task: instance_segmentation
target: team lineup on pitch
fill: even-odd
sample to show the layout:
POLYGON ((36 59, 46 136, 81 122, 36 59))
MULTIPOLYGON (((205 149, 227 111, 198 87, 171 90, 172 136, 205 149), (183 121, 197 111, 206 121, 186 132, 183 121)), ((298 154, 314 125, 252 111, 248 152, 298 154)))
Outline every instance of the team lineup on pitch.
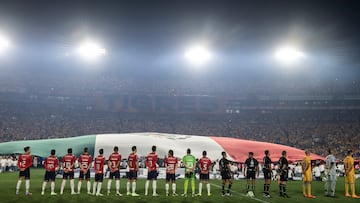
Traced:
MULTIPOLYGON (((72 148, 68 149, 67 154, 62 157, 60 165, 55 149, 51 150, 50 154, 44 161, 45 174, 42 186, 41 195, 45 195, 47 183, 50 182, 52 196, 58 195, 55 191, 55 184, 56 172, 61 165, 63 172, 63 178, 60 189, 60 195, 63 195, 67 180, 70 180, 71 195, 78 195, 81 193, 82 183, 85 179, 87 189, 86 194, 97 196, 105 196, 101 193, 104 176, 104 165, 109 167, 110 173, 106 189, 107 196, 114 194, 117 196, 124 196, 120 191, 120 163, 123 157, 119 153, 119 149, 116 145, 108 159, 104 158, 104 149, 99 149, 98 155, 93 159, 89 153, 88 148, 84 148, 83 152, 77 159, 72 153, 72 148), (80 173, 77 188, 75 191, 74 172, 76 159, 79 163, 80 173), (95 181, 91 185, 90 170, 92 163, 95 171, 95 181), (115 178, 115 192, 111 193, 112 182, 115 178)), ((202 157, 197 161, 195 157, 191 153, 191 149, 187 149, 186 154, 181 160, 185 168, 184 191, 180 195, 187 198, 188 194, 189 181, 191 186, 191 192, 188 196, 202 196, 203 184, 206 186, 206 195, 211 197, 211 188, 209 172, 213 165, 212 161, 207 157, 207 152, 203 151, 202 157), (196 166, 200 169, 198 191, 196 194, 195 177, 196 166)), ((147 179, 145 185, 145 196, 151 196, 156 197, 160 195, 157 193, 158 157, 156 153, 156 146, 152 146, 151 151, 147 156, 145 164, 148 169, 147 179), (150 182, 152 187, 152 194, 149 195, 150 182)), ((127 159, 129 170, 127 174, 126 195, 135 197, 140 196, 136 191, 137 181, 139 169, 139 162, 136 146, 131 146, 131 152, 127 159)), ((32 165, 32 159, 30 147, 28 146, 24 148, 25 153, 19 156, 18 166, 20 170, 19 175, 19 179, 16 186, 16 194, 18 196, 23 179, 25 179, 25 195, 33 195, 30 191, 30 168, 32 165)), ((180 160, 174 156, 174 152, 170 149, 165 160, 166 173, 165 196, 179 196, 176 189, 176 173, 178 166, 180 160)), ((254 152, 249 152, 249 156, 245 162, 244 174, 246 178, 246 195, 254 199, 256 177, 259 177, 259 161, 253 157, 254 152)), ((222 157, 219 162, 219 169, 222 181, 221 192, 222 196, 232 196, 231 190, 233 182, 233 175, 230 167, 232 162, 227 159, 227 153, 221 152, 222 157)), ((344 161, 346 178, 345 179, 345 197, 350 197, 356 199, 360 198, 355 192, 354 161, 352 157, 352 151, 349 150, 344 161), (348 192, 350 187, 351 194, 348 192)), ((337 180, 335 166, 335 158, 332 154, 332 150, 328 150, 329 155, 326 158, 326 174, 328 177, 325 184, 325 196, 331 197, 335 198, 335 189, 337 180)), ((312 181, 310 152, 306 150, 306 155, 302 162, 303 174, 303 197, 313 199, 317 197, 312 194, 311 185, 312 181)), ((279 193, 281 198, 290 198, 287 192, 288 168, 287 152, 283 151, 282 156, 279 160, 279 167, 278 171, 279 181, 279 193)), ((271 172, 271 166, 272 162, 269 150, 265 150, 265 155, 263 161, 264 184, 263 197, 270 198, 271 172)))

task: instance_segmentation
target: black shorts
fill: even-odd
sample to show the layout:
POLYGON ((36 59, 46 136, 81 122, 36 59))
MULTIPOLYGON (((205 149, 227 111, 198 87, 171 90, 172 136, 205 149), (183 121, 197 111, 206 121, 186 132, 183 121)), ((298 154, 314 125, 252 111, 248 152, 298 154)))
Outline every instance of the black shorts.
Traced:
POLYGON ((200 174, 200 180, 209 180, 209 174, 200 174))
POLYGON ((47 171, 45 172, 44 181, 55 181, 55 177, 56 175, 55 171, 47 171))
POLYGON ((288 172, 287 171, 283 171, 280 175, 280 181, 287 181, 288 179, 288 172))
POLYGON ((171 181, 169 180, 174 181, 176 180, 175 174, 171 174, 167 173, 166 176, 166 181, 171 181))
POLYGON ((30 168, 25 169, 24 171, 20 171, 19 173, 19 177, 25 177, 25 179, 30 179, 30 168))
POLYGON ((246 176, 247 179, 256 179, 256 171, 247 171, 246 176))
POLYGON ((132 180, 136 180, 137 178, 137 171, 129 171, 128 174, 128 179, 132 180))
POLYGON ((103 182, 103 177, 105 176, 101 173, 102 174, 95 174, 95 182, 103 182))
POLYGON ((71 171, 67 173, 64 172, 63 175, 63 179, 74 179, 74 171, 71 171))
POLYGON ((116 180, 120 179, 120 172, 118 169, 117 171, 111 172, 110 171, 109 179, 113 179, 115 177, 116 180))
POLYGON ((232 176, 230 171, 223 171, 221 172, 222 180, 227 180, 232 179, 232 176))
POLYGON ((83 180, 85 177, 86 180, 90 180, 90 168, 85 175, 83 171, 80 171, 79 178, 81 180, 83 180))
POLYGON ((185 178, 194 178, 194 173, 192 172, 187 172, 189 173, 185 173, 185 178))
POLYGON ((147 180, 156 180, 158 175, 157 171, 152 171, 148 172, 147 180))
POLYGON ((263 169, 264 179, 271 179, 272 175, 272 174, 271 170, 267 169, 263 169))

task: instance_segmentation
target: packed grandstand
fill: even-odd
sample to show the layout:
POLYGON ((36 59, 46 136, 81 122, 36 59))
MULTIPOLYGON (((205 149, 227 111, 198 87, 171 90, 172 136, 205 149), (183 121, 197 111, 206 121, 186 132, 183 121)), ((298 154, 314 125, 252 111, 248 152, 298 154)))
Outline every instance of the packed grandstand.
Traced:
POLYGON ((322 82, 321 86, 308 82, 294 81, 283 87, 275 82, 271 82, 262 84, 256 83, 252 86, 240 81, 227 81, 217 80, 215 84, 209 81, 198 81, 180 82, 180 80, 163 79, 159 80, 125 79, 113 77, 105 74, 100 77, 91 76, 71 77, 57 78, 48 74, 35 76, 29 73, 19 71, 18 77, 2 75, 0 94, 0 142, 23 140, 71 137, 90 134, 115 133, 152 132, 229 137, 282 144, 302 149, 309 148, 314 153, 322 156, 326 156, 326 149, 330 147, 334 148, 337 157, 344 157, 344 152, 348 149, 353 149, 356 159, 360 156, 358 143, 353 140, 360 135, 360 100, 358 83, 354 81, 341 84, 335 81, 326 83, 322 82))

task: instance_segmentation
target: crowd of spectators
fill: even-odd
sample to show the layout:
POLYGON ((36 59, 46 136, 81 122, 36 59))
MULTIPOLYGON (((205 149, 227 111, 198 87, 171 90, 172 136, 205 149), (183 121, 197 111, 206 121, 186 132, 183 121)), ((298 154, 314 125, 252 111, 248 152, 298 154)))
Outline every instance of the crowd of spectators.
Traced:
POLYGON ((209 79, 207 78, 188 79, 150 78, 122 77, 117 75, 107 74, 86 75, 76 74, 57 74, 41 73, 35 74, 31 72, 22 71, 22 72, 7 74, 3 72, 0 76, 0 93, 6 92, 36 94, 78 96, 108 95, 127 94, 150 94, 173 95, 200 95, 225 96, 260 95, 267 95, 271 96, 276 95, 316 96, 333 95, 356 95, 360 94, 360 81, 357 79, 330 78, 319 80, 319 78, 283 78, 280 80, 276 78, 266 78, 258 80, 254 80, 247 78, 226 79, 220 78, 209 79))
POLYGON ((289 110, 285 111, 258 111, 254 110, 242 111, 237 114, 180 114, 158 113, 135 113, 96 111, 92 109, 68 108, 58 105, 48 105, 33 103, 4 103, 0 104, 0 142, 36 139, 61 138, 92 134, 109 133, 156 132, 186 134, 209 136, 224 136, 282 144, 304 149, 308 149, 317 154, 325 156, 327 147, 334 148, 337 156, 342 158, 346 149, 353 149, 357 158, 360 156, 359 149, 359 144, 356 140, 360 135, 360 111, 345 111, 331 110, 314 111, 310 110, 306 111, 289 110))

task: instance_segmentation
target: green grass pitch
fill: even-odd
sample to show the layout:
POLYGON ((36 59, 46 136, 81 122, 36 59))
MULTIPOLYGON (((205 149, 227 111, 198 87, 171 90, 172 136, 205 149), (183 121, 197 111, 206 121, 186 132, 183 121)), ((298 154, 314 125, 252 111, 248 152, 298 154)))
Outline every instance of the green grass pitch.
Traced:
MULTIPOLYGON (((244 196, 246 180, 238 180, 234 182, 232 190, 233 197, 222 197, 220 189, 221 181, 217 180, 212 180, 212 196, 209 197, 205 195, 201 197, 165 197, 165 189, 164 180, 158 180, 157 191, 160 195, 160 197, 144 196, 144 191, 145 179, 139 179, 137 185, 137 192, 142 196, 138 197, 132 197, 128 196, 118 197, 113 194, 109 196, 98 197, 85 194, 86 188, 86 184, 82 184, 82 194, 74 196, 70 195, 69 182, 68 180, 64 195, 50 196, 50 184, 47 185, 47 190, 44 196, 40 195, 41 191, 42 179, 44 174, 44 170, 38 169, 37 170, 31 169, 31 188, 32 196, 24 196, 25 185, 23 182, 19 196, 15 195, 15 188, 18 176, 18 173, 4 173, 0 174, 0 203, 17 203, 24 202, 28 203, 57 202, 61 203, 80 202, 84 202, 89 203, 94 202, 126 202, 147 203, 151 202, 170 203, 218 203, 223 202, 227 203, 240 202, 247 202, 251 203, 262 202, 282 202, 290 202, 294 203, 311 202, 327 203, 340 202, 360 202, 360 199, 344 198, 344 178, 339 178, 336 189, 337 198, 324 197, 323 192, 324 182, 313 182, 313 194, 319 198, 313 199, 307 199, 302 197, 301 181, 289 181, 287 189, 290 199, 280 198, 278 194, 278 186, 276 182, 272 183, 270 191, 272 196, 271 198, 262 198, 263 180, 258 180, 256 187, 256 199, 252 199, 248 197, 244 196)), ((180 194, 183 192, 183 179, 177 180, 177 193, 180 194)), ((125 194, 126 186, 126 179, 121 179, 121 193, 125 194)), ((59 194, 61 179, 57 179, 56 184, 56 192, 59 194)), ((101 193, 106 194, 106 187, 107 181, 105 178, 101 193)), ((360 194, 360 185, 357 180, 356 186, 357 190, 357 194, 360 194)), ((203 194, 206 194, 206 187, 203 185, 203 194)), ((114 192, 115 183, 113 183, 112 189, 114 192)), ((149 193, 151 194, 152 190, 150 185, 149 193)), ((77 179, 75 185, 77 189, 77 179)), ((198 182, 196 182, 196 187, 198 186, 198 182)))

